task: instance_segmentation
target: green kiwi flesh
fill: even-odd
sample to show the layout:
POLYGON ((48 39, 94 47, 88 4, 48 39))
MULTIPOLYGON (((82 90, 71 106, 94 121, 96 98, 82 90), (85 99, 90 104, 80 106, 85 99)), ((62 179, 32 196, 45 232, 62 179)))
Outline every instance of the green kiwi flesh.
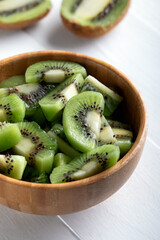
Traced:
POLYGON ((41 183, 50 183, 50 181, 47 173, 45 172, 39 173, 39 171, 33 167, 31 167, 31 166, 27 164, 23 175, 22 180, 30 182, 41 183))
POLYGON ((62 6, 61 9, 61 13, 63 17, 75 22, 76 22, 83 26, 99 26, 106 27, 115 22, 121 15, 125 9, 128 5, 128 0, 99 0, 101 1, 93 0, 63 0, 62 6), (89 9, 90 11, 87 10, 89 9))
POLYGON ((20 130, 22 137, 21 141, 13 147, 13 151, 17 154, 21 155, 25 157, 29 165, 30 165, 36 168, 40 173, 44 172, 49 173, 52 171, 53 165, 54 155, 57 150, 57 144, 56 140, 52 139, 41 129, 37 123, 33 122, 23 122, 17 124, 20 130))
POLYGON ((30 179, 31 182, 38 183, 42 183, 47 184, 45 183, 50 183, 49 177, 47 173, 43 172, 38 176, 30 179))
POLYGON ((0 81, 0 88, 4 88, 15 87, 19 85, 25 84, 25 76, 23 75, 16 75, 18 76, 13 76, 7 79, 2 81, 1 83, 0 81))
POLYGON ((15 0, 17 1, 10 0, 0 1, 0 21, 4 23, 15 23, 17 22, 24 21, 36 18, 45 12, 49 10, 52 6, 51 1, 49 0, 15 0))
POLYGON ((74 159, 68 164, 67 164, 54 168, 50 176, 50 179, 51 183, 61 183, 73 181, 82 179, 96 174, 109 168, 115 164, 119 159, 120 152, 119 151, 119 147, 118 147, 114 145, 103 145, 79 156, 74 159))
POLYGON ((113 133, 117 140, 120 150, 121 157, 125 155, 131 148, 133 144, 133 132, 131 131, 131 127, 127 124, 112 120, 108 120, 108 122, 112 128, 113 133))
POLYGON ((23 101, 17 96, 14 94, 12 94, 8 96, 3 98, 0 98, 0 122, 2 122, 7 121, 12 123, 21 122, 24 120, 25 114, 25 105, 23 101))
POLYGON ((61 137, 61 138, 66 140, 66 135, 65 137, 63 126, 59 123, 57 123, 53 125, 50 131, 51 131, 57 135, 57 136, 61 137))
POLYGON ((28 68, 25 75, 27 84, 28 83, 33 82, 39 82, 44 81, 48 83, 59 83, 63 81, 67 78, 75 74, 80 73, 81 73, 84 78, 85 78, 87 74, 85 68, 77 63, 72 62, 56 61, 43 61, 34 64, 28 67, 28 68))
POLYGON ((54 167, 62 166, 63 165, 68 164, 71 160, 71 158, 66 155, 62 153, 57 153, 54 158, 54 167))
POLYGON ((17 125, 18 124, 12 124, 5 122, 0 122, 0 152, 6 151, 7 150, 11 148, 15 145, 18 144, 21 139, 21 134, 19 129, 17 125))
POLYGON ((0 93, 1 97, 7 96, 13 93, 15 94, 24 101, 26 109, 26 117, 29 117, 33 115, 39 107, 39 105, 38 103, 40 99, 52 89, 55 88, 55 85, 47 85, 35 83, 31 83, 29 84, 25 84, 19 85, 15 87, 4 88, 0 88, 0 93))
POLYGON ((16 155, 11 155, 7 153, 8 154, 2 155, 0 155, 0 173, 4 174, 5 175, 19 180, 22 179, 23 173, 26 166, 27 162, 25 159, 25 157, 16 155))
POLYGON ((58 144, 58 147, 59 151, 60 151, 65 154, 71 158, 73 158, 79 155, 80 153, 77 151, 71 146, 70 145, 69 143, 64 140, 60 136, 56 135, 56 134, 52 129, 46 133, 53 139, 56 139, 58 144))
POLYGON ((102 93, 102 94, 104 97, 105 101, 104 116, 110 116, 116 109, 122 100, 123 99, 120 95, 116 93, 112 90, 100 82, 95 78, 89 75, 85 80, 84 87, 83 85, 82 91, 94 91, 102 93))
POLYGON ((102 94, 101 93, 89 91, 90 92, 84 92, 77 95, 71 98, 67 103, 63 113, 63 126, 65 134, 67 138, 70 143, 75 149, 80 151, 82 152, 86 152, 92 149, 94 149, 98 141, 100 131, 101 121, 102 116, 104 107, 104 99, 102 94))
POLYGON ((99 138, 98 145, 116 144, 117 144, 117 139, 115 137, 112 129, 104 116, 102 118, 100 132, 99 138))
POLYGON ((79 73, 66 79, 65 81, 60 84, 43 98, 39 101, 39 105, 40 105, 45 116, 48 121, 52 121, 56 118, 59 113, 65 106, 68 100, 79 93, 81 89, 84 82, 84 80, 82 74, 79 73))

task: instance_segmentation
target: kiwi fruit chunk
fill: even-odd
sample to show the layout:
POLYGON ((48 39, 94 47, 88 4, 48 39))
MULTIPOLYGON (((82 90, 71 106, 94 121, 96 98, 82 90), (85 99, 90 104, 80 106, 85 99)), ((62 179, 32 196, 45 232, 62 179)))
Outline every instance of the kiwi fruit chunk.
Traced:
POLYGON ((25 76, 23 75, 16 75, 18 76, 13 76, 7 79, 2 81, 1 83, 0 81, 0 88, 4 88, 15 87, 19 85, 25 84, 25 76))
POLYGON ((57 135, 57 136, 61 137, 61 138, 66 140, 66 135, 65 137, 63 126, 59 123, 57 123, 53 125, 51 129, 51 131, 57 135))
POLYGON ((49 177, 47 173, 44 172, 40 173, 39 172, 36 168, 32 167, 31 166, 27 164, 25 170, 23 174, 22 180, 30 182, 41 183, 50 183, 49 177))
POLYGON ((70 145, 69 143, 58 135, 56 135, 55 131, 51 129, 51 130, 46 133, 53 139, 56 139, 58 144, 58 148, 61 152, 65 154, 71 158, 73 158, 79 155, 80 153, 71 146, 70 145))
POLYGON ((55 85, 50 85, 34 83, 29 83, 31 84, 23 84, 15 87, 3 88, 0 89, 0 93, 1 97, 7 96, 14 93, 15 94, 24 101, 26 109, 26 117, 29 117, 33 115, 39 107, 39 105, 38 103, 40 99, 52 89, 55 88, 55 85))
POLYGON ((116 137, 120 150, 121 157, 125 155, 131 148, 133 144, 133 132, 131 131, 131 127, 127 124, 119 122, 120 121, 108 120, 108 122, 112 128, 115 138, 116 137))
POLYGON ((54 158, 54 167, 62 166, 63 165, 68 164, 71 160, 71 158, 66 155, 62 153, 57 153, 54 158))
POLYGON ((13 152, 17 154, 21 155, 25 157, 29 165, 30 165, 36 168, 39 172, 40 173, 44 172, 49 173, 52 171, 53 165, 54 155, 57 150, 57 144, 56 140, 50 138, 47 134, 47 133, 42 130, 37 123, 33 122, 23 122, 17 124, 21 133, 22 137, 21 141, 13 147, 13 152))
POLYGON ((100 82, 95 78, 89 75, 85 80, 84 87, 83 85, 82 91, 94 91, 102 93, 102 94, 104 97, 105 101, 104 116, 110 116, 115 110, 118 106, 122 100, 123 99, 120 95, 116 93, 112 90, 100 82))
POLYGON ((49 60, 51 61, 44 61, 36 63, 32 65, 27 68, 25 76, 26 80, 27 83, 31 83, 44 81, 48 83, 59 83, 63 81, 67 78, 75 74, 80 73, 81 73, 84 78, 85 78, 87 74, 85 68, 79 64, 78 63, 63 61, 55 61, 49 60))
POLYGON ((17 125, 18 124, 13 124, 6 122, 0 122, 0 152, 6 151, 7 150, 11 148, 18 143, 21 139, 21 134, 19 129, 17 125))
POLYGON ((74 159, 68 164, 67 164, 54 168, 50 176, 50 179, 51 183, 61 183, 73 181, 78 180, 89 177, 103 171, 112 166, 118 161, 119 157, 119 147, 118 147, 114 145, 105 145, 98 147, 86 153, 84 153, 74 159))
POLYGON ((25 114, 25 105, 23 101, 17 96, 14 94, 12 94, 8 96, 3 98, 0 98, 0 122, 7 121, 13 123, 20 122, 24 120, 25 114))
POLYGON ((52 6, 51 1, 49 0, 15 0, 17 1, 9 0, 2 0, 4 1, 0 1, 0 28, 3 29, 19 29, 27 27, 30 25, 34 23, 43 17, 48 13, 52 6))
POLYGON ((84 82, 84 80, 82 74, 78 73, 68 78, 49 93, 43 98, 39 101, 39 105, 40 105, 45 116, 48 121, 52 121, 56 118, 59 113, 65 106, 68 100, 79 93, 81 89, 84 82))
POLYGON ((117 140, 115 136, 111 127, 104 116, 102 118, 100 132, 98 143, 98 145, 116 144, 117 144, 117 140))
POLYGON ((115 26, 123 18, 127 11, 129 6, 130 1, 128 0, 98 0, 100 1, 94 0, 63 0, 63 2, 61 8, 61 16, 65 26, 74 33, 81 36, 86 37, 98 37, 105 34, 115 26))
POLYGON ((97 92, 87 91, 82 93, 81 93, 71 98, 67 103, 63 113, 63 126, 65 134, 68 140, 73 147, 77 150, 78 150, 82 152, 86 152, 92 149, 94 149, 98 141, 100 132, 101 120, 103 112, 104 106, 104 99, 102 94, 97 92))
POLYGON ((46 123, 46 119, 41 108, 40 107, 38 108, 37 109, 33 115, 26 119, 30 120, 28 121, 33 121, 37 123, 39 124, 37 125, 40 125, 43 129, 43 125, 44 127, 46 123))
POLYGON ((30 182, 39 183, 50 183, 49 177, 47 173, 44 172, 42 173, 38 176, 30 179, 30 182))
POLYGON ((37 177, 40 175, 39 171, 35 168, 31 166, 27 163, 27 164, 24 171, 23 175, 22 180, 26 181, 30 181, 30 179, 37 177))
POLYGON ((26 166, 27 162, 25 159, 25 157, 16 155, 11 155, 7 153, 8 154, 2 155, 0 155, 0 173, 4 174, 5 175, 19 180, 22 179, 23 173, 26 166))

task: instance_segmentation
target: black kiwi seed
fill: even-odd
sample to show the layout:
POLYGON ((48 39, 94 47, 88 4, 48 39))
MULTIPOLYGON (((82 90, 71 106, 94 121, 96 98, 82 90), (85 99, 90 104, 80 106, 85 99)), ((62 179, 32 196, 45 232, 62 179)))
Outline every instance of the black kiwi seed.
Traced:
POLYGON ((98 14, 98 15, 91 20, 95 21, 98 21, 102 19, 107 16, 110 12, 115 6, 119 0, 114 0, 109 4, 108 3, 107 7, 105 7, 103 11, 98 14))
POLYGON ((0 12, 0 16, 5 17, 13 14, 20 13, 25 12, 23 11, 30 10, 32 8, 36 7, 38 5, 43 1, 41 0, 37 0, 36 2, 32 3, 26 5, 9 11, 0 12))

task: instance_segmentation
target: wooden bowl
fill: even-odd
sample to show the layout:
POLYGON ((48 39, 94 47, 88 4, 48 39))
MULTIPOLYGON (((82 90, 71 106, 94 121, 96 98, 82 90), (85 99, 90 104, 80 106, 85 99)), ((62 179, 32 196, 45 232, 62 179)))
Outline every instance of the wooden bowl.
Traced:
POLYGON ((129 152, 115 165, 109 169, 89 178, 68 183, 52 184, 45 184, 33 183, 16 180, 0 174, 0 203, 13 209, 28 213, 44 215, 48 215, 65 214, 74 212, 89 208, 105 200, 118 190, 128 179, 134 170, 141 156, 146 138, 147 130, 147 116, 144 103, 139 92, 128 78, 112 66, 102 61, 85 55, 63 51, 42 51, 40 52, 35 52, 27 53, 11 57, 0 61, 0 81, 4 80, 14 75, 24 74, 28 66, 34 63, 44 60, 60 60, 73 61, 81 64, 86 68, 88 73, 99 79, 104 84, 117 90, 124 98, 122 113, 126 120, 131 124, 135 134, 135 143, 129 152))
POLYGON ((104 35, 108 33, 116 26, 120 23, 127 13, 130 5, 130 0, 129 1, 127 6, 122 13, 114 22, 110 24, 106 27, 100 26, 102 25, 92 26, 83 26, 81 25, 77 22, 64 17, 61 13, 61 16, 62 20, 66 28, 72 32, 73 33, 79 36, 89 38, 96 38, 104 35))

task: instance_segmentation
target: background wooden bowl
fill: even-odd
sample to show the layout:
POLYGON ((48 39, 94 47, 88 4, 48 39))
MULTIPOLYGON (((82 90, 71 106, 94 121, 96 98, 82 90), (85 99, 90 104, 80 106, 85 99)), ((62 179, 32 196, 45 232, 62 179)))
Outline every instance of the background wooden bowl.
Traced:
POLYGON ((97 204, 106 199, 114 193, 128 180, 135 168, 139 160, 143 150, 147 132, 147 118, 144 103, 139 92, 126 76, 119 72, 118 70, 106 63, 91 57, 84 55, 70 52, 60 51, 43 51, 39 52, 27 53, 11 57, 0 61, 0 81, 8 78, 14 75, 24 74, 28 66, 36 62, 44 60, 62 60, 73 61, 81 64, 86 68, 88 73, 99 79, 103 83, 112 88, 116 89, 124 98, 123 104, 121 110, 122 115, 127 122, 131 123, 135 136, 135 143, 129 152, 115 165, 109 169, 94 176, 81 180, 69 183, 53 184, 42 184, 25 182, 13 179, 0 174, 0 203, 16 210, 28 213, 46 215, 66 214, 86 209, 97 204))

